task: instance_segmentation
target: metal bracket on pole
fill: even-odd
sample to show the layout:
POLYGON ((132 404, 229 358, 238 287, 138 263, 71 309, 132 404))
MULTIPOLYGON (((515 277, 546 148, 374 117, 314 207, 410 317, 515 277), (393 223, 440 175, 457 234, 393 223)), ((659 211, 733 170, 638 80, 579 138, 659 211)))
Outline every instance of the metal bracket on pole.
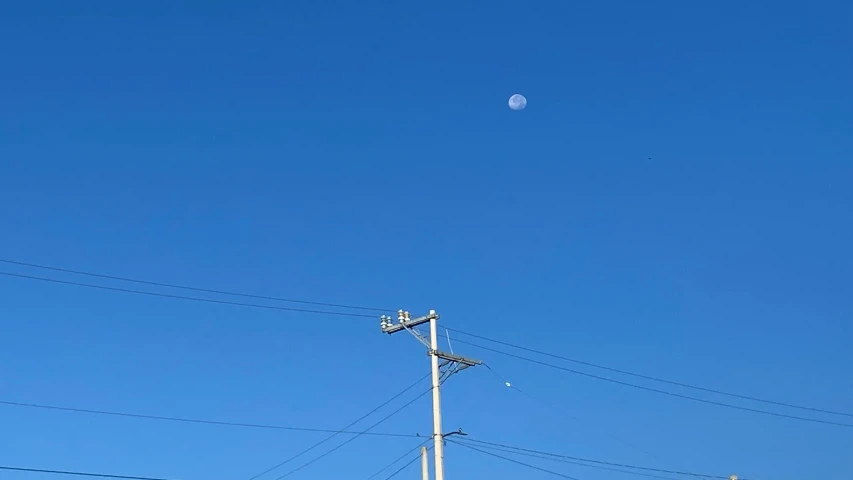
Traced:
POLYGON ((443 360, 441 367, 444 367, 448 365, 452 365, 449 376, 471 367, 481 365, 483 362, 479 360, 471 358, 448 353, 439 351, 430 351, 427 355, 434 355, 443 360))
POLYGON ((432 311, 426 315, 412 319, 408 311, 399 310, 398 313, 397 323, 393 322, 392 317, 384 315, 380 317, 380 326, 382 332, 390 335, 402 331, 408 331, 421 343, 428 348, 427 355, 431 356, 434 355, 442 360, 441 368, 449 365, 453 365, 451 375, 465 369, 475 366, 482 365, 482 361, 475 359, 436 350, 432 350, 430 342, 425 336, 416 330, 416 327, 440 318, 439 314, 432 311))
POLYGON ((453 431, 442 435, 442 442, 446 444, 446 438, 450 436, 457 435, 464 436, 468 436, 468 434, 463 431, 461 427, 457 431, 453 431))
POLYGON ((439 351, 435 351, 428 354, 435 355, 449 363, 457 363, 464 366, 466 368, 475 366, 482 365, 483 362, 479 360, 467 357, 452 354, 439 351))
POLYGON ((408 311, 398 310, 398 323, 394 324, 390 316, 380 316, 380 325, 383 333, 392 334, 403 330, 408 329, 427 323, 433 319, 437 320, 440 316, 436 313, 429 314, 424 316, 411 319, 408 311))
POLYGON ((390 316, 380 316, 380 326, 383 333, 392 334, 404 330, 410 333, 425 346, 429 349, 430 344, 427 338, 414 328, 418 326, 427 323, 432 320, 440 318, 438 314, 431 314, 413 319, 411 319, 408 311, 398 310, 398 324, 393 323, 390 316))

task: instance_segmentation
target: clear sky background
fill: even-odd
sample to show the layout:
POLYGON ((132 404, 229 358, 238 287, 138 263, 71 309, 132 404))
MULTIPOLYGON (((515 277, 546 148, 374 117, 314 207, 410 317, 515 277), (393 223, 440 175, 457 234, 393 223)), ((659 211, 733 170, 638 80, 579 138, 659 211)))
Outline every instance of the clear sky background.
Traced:
MULTIPOLYGON (((820 408, 853 411, 853 254, 853 78, 850 1, 588 2, 77 1, 2 2, 0 26, 0 257, 147 279, 294 298, 441 313, 444 325, 619 368, 820 408), (526 111, 511 112, 505 101, 516 91, 529 97, 526 111)), ((381 335, 377 319, 339 318, 147 297, 0 277, 0 400, 332 429, 341 428, 428 372, 429 360, 413 338, 381 335)), ((710 406, 571 375, 458 344, 454 351, 483 359, 516 386, 555 407, 550 410, 510 389, 483 367, 462 372, 444 388, 445 430, 460 428, 481 439, 611 461, 769 480, 853 477, 853 429, 800 422, 710 406), (634 444, 660 460, 613 440, 608 434, 634 444)), ((322 434, 255 430, 93 416, 0 406, 0 464, 202 480, 246 480, 322 438, 322 434)), ((419 440, 363 437, 289 478, 364 479, 419 440)), ((551 478, 450 444, 446 450, 447 478, 551 478)), ((430 403, 425 397, 376 431, 430 434, 430 403)), ((587 480, 633 477, 533 460, 538 464, 587 480)), ((68 275, 3 265, 1 271, 83 281, 68 275)), ((3 472, 2 479, 27 480, 46 477, 3 472)), ((704 394, 705 398, 761 408, 768 407, 704 394)), ((293 468, 342 438, 287 466, 293 468)), ((418 478, 414 467, 397 478, 418 478)))

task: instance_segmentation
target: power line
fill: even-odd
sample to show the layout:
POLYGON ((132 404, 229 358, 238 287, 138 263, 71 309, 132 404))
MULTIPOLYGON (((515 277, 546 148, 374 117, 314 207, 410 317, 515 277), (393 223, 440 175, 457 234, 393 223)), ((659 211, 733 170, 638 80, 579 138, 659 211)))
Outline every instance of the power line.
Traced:
POLYGON ((412 434, 405 434, 373 432, 350 431, 345 429, 339 430, 299 427, 268 424, 259 424, 212 420, 140 414, 123 412, 66 407, 52 405, 29 403, 0 400, 0 405, 42 409, 60 411, 111 416, 188 423, 249 428, 307 432, 340 434, 414 438, 419 436, 412 434))
MULTIPOLYGON (((402 460, 408 456, 413 452, 418 450, 427 443, 433 439, 428 438, 419 444, 415 447, 408 450, 404 453, 389 463, 381 469, 365 479, 366 480, 371 480, 381 474, 401 460, 402 460)), ((413 462, 410 462, 405 465, 399 470, 395 472, 390 476, 385 479, 386 480, 392 478, 406 467, 413 462)))
POLYGON ((278 306, 219 300, 205 298, 129 289, 55 279, 0 271, 0 275, 11 277, 35 280, 53 283, 96 289, 143 295, 157 297, 177 299, 224 305, 259 308, 265 309, 303 313, 331 315, 365 318, 375 318, 375 315, 341 312, 278 306))
MULTIPOLYGON (((327 451, 318 457, 276 478, 275 480, 280 480, 307 467, 308 466, 322 459, 358 438, 357 434, 346 441, 327 451)), ((366 429, 366 432, 381 424, 405 409, 416 401, 432 391, 432 387, 413 399, 390 413, 386 416, 366 429)), ((450 374, 446 371, 442 376, 441 384, 449 378, 450 374)))
MULTIPOLYGON (((652 474, 633 471, 620 469, 598 465, 584 463, 579 461, 575 461, 538 454, 521 452, 519 451, 496 447, 480 447, 490 450, 513 454, 533 458, 591 468, 622 473, 632 475, 665 480, 679 480, 672 477, 668 477, 652 474)), ((459 445, 464 445, 464 442, 460 442, 449 440, 447 441, 459 445)))
POLYGON ((451 441, 451 443, 479 452, 483 454, 504 460, 513 463, 546 473, 564 478, 570 480, 580 480, 579 478, 553 471, 529 464, 507 457, 490 452, 459 442, 451 441))
MULTIPOLYGON (((853 413, 842 412, 782 402, 715 389, 628 371, 571 358, 451 328, 447 329, 451 331, 490 342, 578 364, 639 378, 715 394, 784 407, 840 416, 853 417, 853 413)), ((163 282, 152 281, 45 265, 7 259, 0 259, 1 263, 94 277, 176 289, 241 297, 338 308, 380 312, 394 310, 380 308, 324 302, 311 301, 204 288, 163 282)), ((229 305, 271 309, 307 313, 372 318, 375 316, 349 313, 303 309, 224 301, 126 289, 59 280, 0 271, 0 275, 85 287, 146 295, 229 305)))
POLYGON ((98 473, 71 471, 55 470, 31 468, 4 466, 0 466, 0 470, 21 472, 38 473, 59 475, 76 476, 91 477, 115 479, 128 480, 170 480, 170 479, 151 477, 118 475, 98 473))
POLYGON ((653 376, 636 373, 571 358, 503 341, 498 340, 452 328, 446 329, 464 335, 529 352, 578 364, 639 378, 695 390, 773 405, 840 416, 853 417, 853 413, 841 412, 771 400, 694 385, 653 376))
POLYGON ((771 416, 849 428, 853 428, 853 424, 849 424, 831 421, 785 414, 747 407, 739 406, 667 391, 614 379, 572 369, 542 361, 491 348, 487 347, 463 340, 454 339, 455 342, 461 343, 485 350, 539 365, 560 370, 582 376, 643 390, 702 403, 771 416))
MULTIPOLYGON (((419 453, 418 455, 397 470, 393 473, 385 478, 384 480, 390 480, 421 458, 419 453)), ((431 446, 428 450, 432 450, 431 446)))
MULTIPOLYGON (((582 423, 579 418, 563 410, 557 408, 545 401, 526 392, 510 382, 504 377, 496 372, 488 363, 483 365, 496 377, 504 382, 507 386, 509 388, 518 392, 529 399, 545 406, 550 409, 558 412, 578 422, 582 423)), ((658 461, 664 461, 655 455, 611 433, 598 429, 596 429, 605 435, 618 442, 634 449, 658 461)))
MULTIPOLYGON (((583 361, 494 339, 453 328, 447 328, 451 331, 506 346, 612 372, 686 388, 779 406, 853 418, 853 414, 787 403, 718 390, 636 373, 583 361)), ((368 318, 373 318, 373 315, 246 303, 145 291, 85 283, 0 271, 0 275, 89 288, 159 297, 228 305, 305 313, 368 318)), ((43 265, 4 259, 0 259, 4 263, 122 281, 203 292, 252 298, 373 311, 383 311, 378 308, 299 300, 210 289, 160 282, 156 282, 43 265)), ((493 349, 461 340, 456 341, 512 357, 593 378, 671 396, 724 407, 779 417, 852 428, 853 424, 828 421, 778 413, 746 407, 737 406, 643 386, 565 368, 493 349)))
MULTIPOLYGON (((547 452, 492 442, 468 438, 464 438, 466 442, 473 442, 478 444, 483 448, 500 448, 524 453, 533 454, 549 457, 571 460, 579 462, 585 462, 593 464, 618 467, 661 473, 689 476, 710 479, 728 480, 729 476, 703 474, 692 472, 662 469, 605 461, 574 456, 547 452)), ((456 442, 459 440, 452 440, 456 442)))
MULTIPOLYGON (((506 346, 578 364, 648 380, 720 395, 784 407, 853 418, 853 413, 843 412, 793 404, 725 391, 628 371, 571 358, 479 335, 457 329, 446 329, 460 334, 506 346)), ((338 308, 380 312, 394 310, 382 308, 295 299, 197 287, 171 283, 145 280, 20 261, 0 258, 1 263, 94 277, 176 289, 241 297, 338 308)), ((0 275, 85 287, 161 297, 256 308, 263 308, 306 313, 373 318, 374 315, 304 309, 225 301, 127 289, 75 282, 0 271, 0 275)))
MULTIPOLYGON (((308 462, 276 478, 275 480, 281 480, 293 474, 322 459, 358 438, 361 435, 355 435, 337 446, 308 462)), ((369 431, 379 425, 386 421, 432 391, 432 387, 419 395, 404 405, 403 405, 366 429, 365 431, 369 431)))
MULTIPOLYGON (((341 431, 331 432, 332 434, 325 438, 292 456, 270 468, 252 477, 247 480, 254 480, 294 460, 318 447, 345 431, 387 405, 401 396, 416 386, 432 374, 428 373, 410 385, 381 404, 371 410, 346 426, 341 431)), ((373 427, 363 431, 363 434, 370 434, 369 432, 373 427)))
POLYGON ((204 288, 161 282, 144 280, 85 271, 38 264, 6 259, 0 259, 0 263, 11 264, 15 265, 86 276, 134 283, 155 286, 207 293, 265 300, 320 306, 379 312, 393 311, 393 309, 383 309, 371 307, 342 304, 301 300, 278 297, 204 288))

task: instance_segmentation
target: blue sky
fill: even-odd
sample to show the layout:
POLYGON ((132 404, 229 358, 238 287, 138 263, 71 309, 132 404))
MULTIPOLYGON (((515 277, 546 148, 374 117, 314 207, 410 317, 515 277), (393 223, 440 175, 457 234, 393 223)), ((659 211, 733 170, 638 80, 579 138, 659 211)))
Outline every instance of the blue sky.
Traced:
MULTIPOLYGON (((463 2, 144 2, 5 2, 0 20, 0 90, 0 257, 148 279, 302 299, 440 312, 445 325, 601 364, 781 401, 845 411, 853 402, 851 327, 853 102, 849 2, 463 2), (528 109, 514 113, 505 102, 516 91, 528 96, 528 109)), ((413 338, 381 336, 377 320, 316 316, 113 293, 0 277, 0 399, 144 413, 338 429, 427 373, 429 361, 413 338)), ((550 410, 507 388, 485 369, 466 370, 445 385, 445 430, 462 428, 480 439, 617 462, 766 479, 851 478, 850 429, 785 420, 698 404, 555 371, 457 344, 456 352, 481 358, 518 387, 557 408, 550 410), (660 461, 612 439, 612 435, 639 446, 660 461)), ((191 479, 247 479, 322 438, 320 434, 246 430, 0 407, 0 464, 191 479)), ((365 478, 419 441, 362 437, 290 478, 365 478)), ((450 445, 446 452, 448 478, 548 477, 450 445)), ((377 430, 427 434, 431 428, 429 401, 424 398, 377 430)), ((583 480, 622 477, 609 472, 538 462, 583 480)), ((5 265, 0 270, 68 279, 73 277, 5 265)), ((42 477, 6 472, 2 478, 28 480, 42 477)))

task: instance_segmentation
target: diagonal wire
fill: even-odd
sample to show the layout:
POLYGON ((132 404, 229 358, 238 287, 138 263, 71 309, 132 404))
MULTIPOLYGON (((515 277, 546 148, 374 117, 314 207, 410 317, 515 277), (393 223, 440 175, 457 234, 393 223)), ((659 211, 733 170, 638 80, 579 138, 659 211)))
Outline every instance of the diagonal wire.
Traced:
POLYGON ((390 480, 417 461, 420 457, 420 455, 418 455, 397 470, 393 473, 385 478, 384 480, 390 480))
MULTIPOLYGON (((489 447, 479 446, 484 449, 490 450, 544 460, 603 470, 650 478, 654 478, 664 480, 680 480, 675 478, 652 474, 620 469, 598 465, 584 463, 577 461, 569 460, 561 458, 547 456, 543 454, 525 453, 519 451, 496 447, 489 447)), ((448 442, 463 446, 464 442, 452 440, 448 440, 448 442)))
POLYGON ((757 402, 790 408, 840 416, 853 417, 853 413, 842 412, 793 404, 766 399, 699 386, 665 379, 658 377, 636 373, 567 357, 519 345, 494 339, 452 328, 445 329, 467 336, 537 354, 578 364, 638 378, 654 381, 680 387, 757 402))
MULTIPOLYGON (((835 411, 787 403, 719 390, 632 372, 596 364, 522 346, 451 328, 447 330, 502 345, 578 364, 635 377, 695 390, 779 406, 853 418, 853 413, 835 411)), ((114 280, 207 293, 311 305, 379 312, 394 310, 389 309, 323 302, 319 302, 204 288, 161 282, 151 281, 65 268, 7 259, 0 259, 1 263, 114 280)), ((77 283, 0 271, 0 275, 38 280, 134 293, 200 301, 210 301, 206 299, 160 294, 77 283)), ((284 310, 301 311, 305 313, 358 316, 346 313, 280 308, 284 310)), ((260 308, 275 308, 262 305, 211 301, 214 303, 221 303, 260 308)), ((363 316, 372 318, 372 314, 363 316)))
POLYGON ((207 293, 265 300, 320 306, 379 312, 388 311, 393 311, 393 309, 383 309, 370 307, 302 300, 237 292, 204 288, 161 282, 144 280, 72 269, 58 267, 0 258, 0 263, 10 264, 27 267, 86 276, 134 283, 155 286, 207 293))
MULTIPOLYGON (((275 480, 280 480, 307 467, 308 466, 322 459, 341 448, 355 440, 360 435, 356 435, 312 460, 276 478, 275 480)), ((432 391, 432 387, 425 391, 418 396, 369 427, 364 431, 368 432, 377 426, 386 421, 432 391)), ((442 373, 440 380, 440 384, 443 384, 452 374, 449 370, 442 373)))
POLYGON ((188 423, 250 428, 295 431, 340 434, 357 434, 394 437, 417 437, 416 435, 406 434, 363 432, 347 430, 351 425, 341 430, 325 429, 266 424, 259 424, 223 421, 152 415, 78 408, 0 400, 0 405, 34 408, 59 411, 122 417, 188 423))
POLYGON ((431 438, 428 438, 422 442, 415 447, 408 450, 404 453, 389 463, 384 467, 370 476, 364 480, 371 480, 384 472, 398 462, 402 460, 408 456, 413 452, 420 449, 422 447, 428 442, 432 440, 431 438))
POLYGON ((468 438, 466 438, 465 442, 473 442, 484 448, 494 447, 507 449, 525 453, 542 455, 549 457, 565 459, 601 465, 612 466, 654 472, 688 476, 710 479, 728 480, 728 476, 703 474, 692 472, 671 470, 655 468, 591 459, 568 455, 557 454, 525 448, 512 446, 498 443, 468 438))
MULTIPOLYGON (((325 452, 321 455, 280 476, 274 480, 280 480, 289 476, 324 458, 360 437, 360 435, 356 435, 349 438, 348 440, 325 452)), ((432 391, 432 388, 430 388, 402 406, 392 412, 366 429, 365 431, 369 431, 389 419, 432 391)))
POLYGON ((168 479, 154 477, 132 476, 118 475, 110 474, 70 471, 32 468, 15 467, 7 466, 0 466, 0 470, 33 473, 38 473, 59 475, 91 477, 127 480, 170 480, 168 479))
POLYGON ((8 272, 0 271, 0 275, 11 277, 42 281, 47 282, 88 288, 150 296, 194 301, 215 304, 258 308, 282 311, 317 314, 354 317, 367 318, 374 318, 374 315, 299 308, 268 305, 219 300, 205 298, 145 291, 77 282, 8 272))
POLYGON ((453 441, 455 444, 481 453, 487 455, 530 468, 539 471, 571 480, 581 480, 576 477, 571 476, 532 465, 513 459, 477 448, 475 447, 458 442, 453 441))
POLYGON ((476 344, 475 343, 456 339, 456 343, 461 343, 485 350, 532 363, 564 371, 578 375, 638 389, 702 403, 771 416, 836 426, 849 428, 853 428, 853 424, 843 423, 785 414, 735 405, 725 403, 677 393, 631 383, 564 367, 534 359, 476 344))
MULTIPOLYGON (((332 432, 332 434, 270 468, 248 479, 249 480, 254 480, 280 467, 285 465, 307 453, 336 437, 340 432, 332 432)), ((416 386, 432 374, 428 373, 395 395, 349 424, 342 429, 342 432, 352 427, 398 398, 416 386)), ((356 436, 351 438, 351 440, 362 435, 370 435, 369 431, 379 424, 375 424, 362 432, 355 433, 356 436)), ((421 394, 418 398, 424 394, 421 394)))
MULTIPOLYGON (((558 409, 549 403, 530 394, 507 381, 503 376, 499 374, 488 364, 484 363, 484 366, 496 377, 503 381, 509 388, 518 392, 529 399, 547 407, 552 410, 560 413, 580 423, 584 423, 579 418, 565 411, 558 409)), ((616 441, 647 455, 648 456, 662 462, 663 460, 651 453, 641 448, 606 431, 600 431, 604 434, 616 441)))

